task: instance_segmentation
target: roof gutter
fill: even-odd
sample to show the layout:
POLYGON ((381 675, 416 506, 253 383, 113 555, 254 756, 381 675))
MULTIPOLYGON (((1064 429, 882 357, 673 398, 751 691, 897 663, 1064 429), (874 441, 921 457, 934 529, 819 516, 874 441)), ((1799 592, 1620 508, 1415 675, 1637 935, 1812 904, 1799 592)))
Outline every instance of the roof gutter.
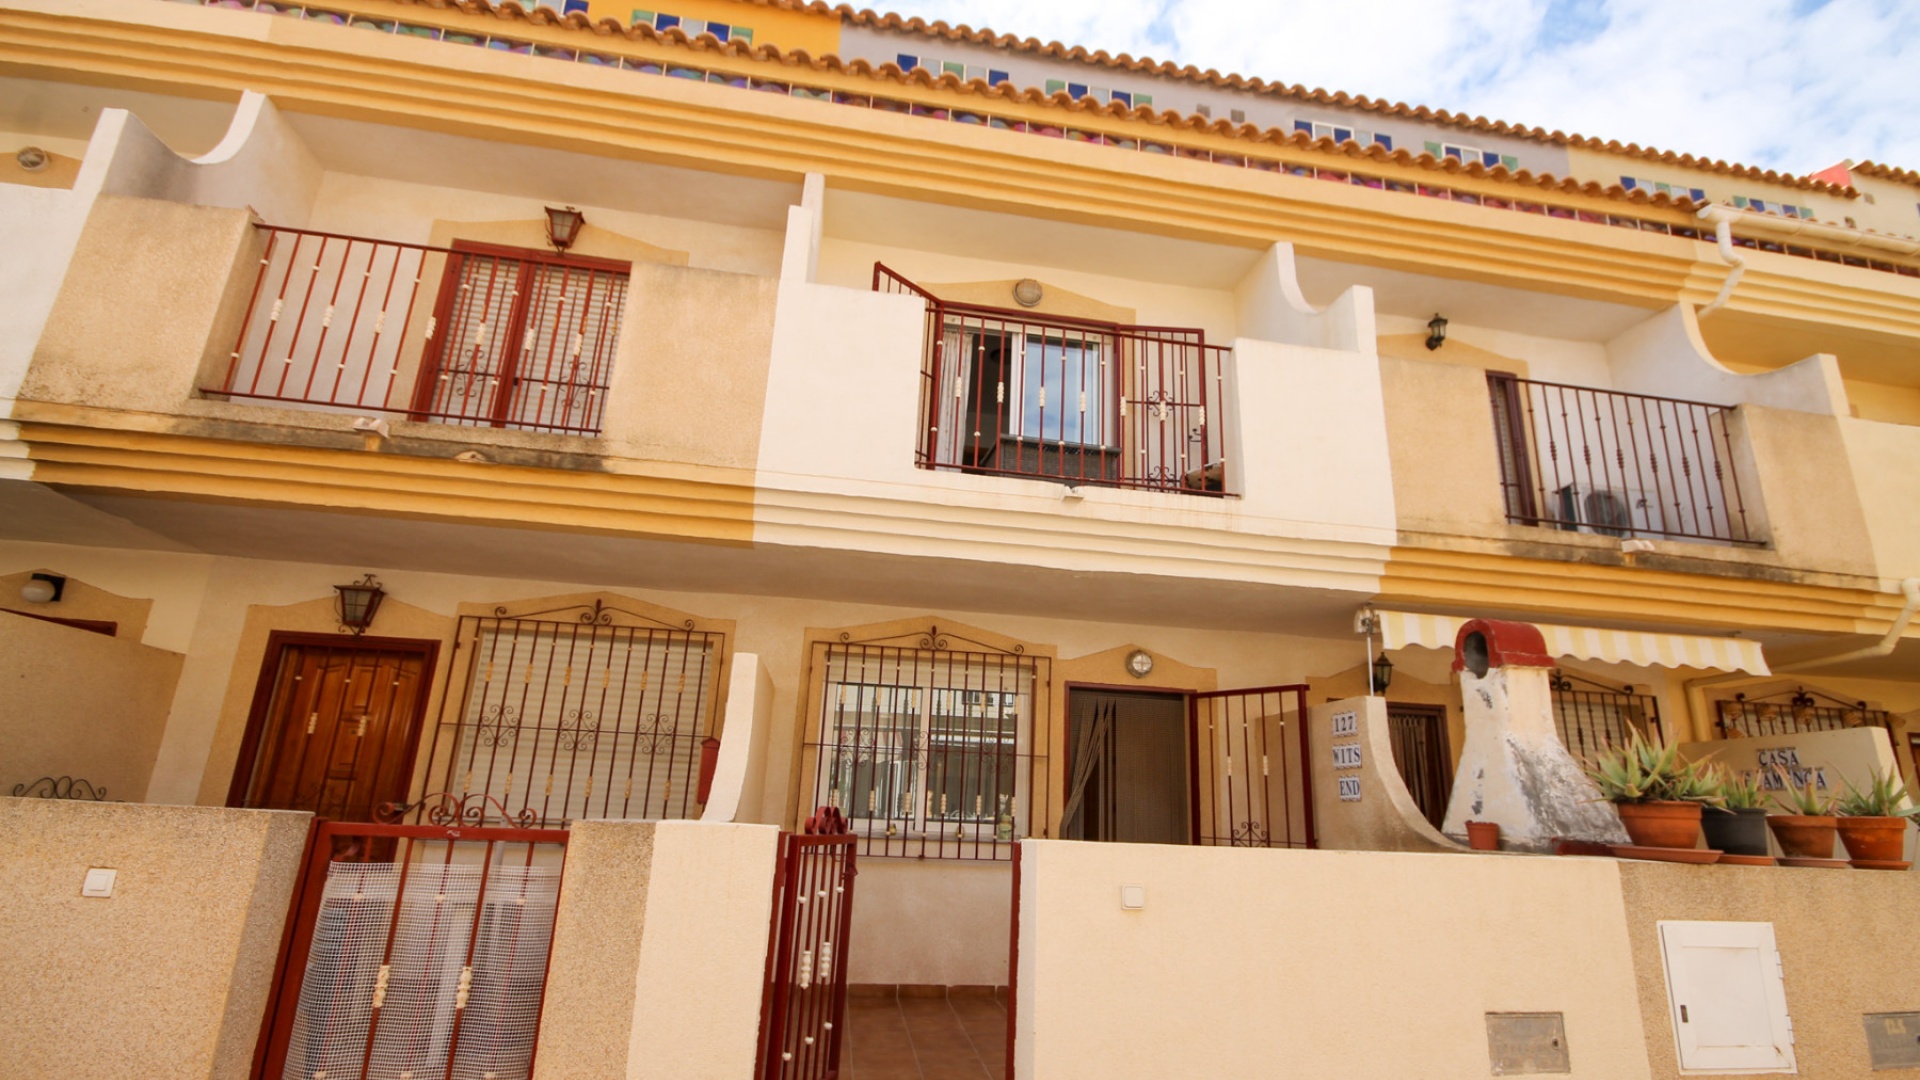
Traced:
MULTIPOLYGON (((1844 662, 1882 657, 1890 654, 1898 644, 1920 606, 1920 577, 1908 577, 1901 582, 1899 588, 1905 602, 1889 629, 1879 642, 1872 645, 1832 655, 1808 658, 1770 667, 1774 674, 1802 671, 1844 662)), ((1756 677, 1743 672, 1705 677, 1685 682, 1684 689, 1689 714, 1695 721, 1697 735, 1702 730, 1701 721, 1707 714, 1707 705, 1704 692, 1707 687, 1741 681, 1751 681, 1756 677)))
POLYGON ((1709 206, 1699 211, 1698 218, 1714 224, 1716 241, 1721 258, 1732 267, 1714 300, 1697 312, 1697 317, 1703 318, 1717 311, 1727 303, 1747 268, 1745 260, 1733 246, 1731 228, 1732 216, 1724 207, 1709 206))

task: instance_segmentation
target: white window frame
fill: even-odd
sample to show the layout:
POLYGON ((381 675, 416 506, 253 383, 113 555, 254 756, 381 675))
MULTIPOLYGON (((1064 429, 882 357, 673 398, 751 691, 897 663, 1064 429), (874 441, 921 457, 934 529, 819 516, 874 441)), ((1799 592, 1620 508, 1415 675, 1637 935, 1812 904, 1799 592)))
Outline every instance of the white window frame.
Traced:
MULTIPOLYGON (((1022 334, 1008 334, 1013 351, 1008 361, 1008 385, 1007 436, 1037 443, 1065 444, 1095 450, 1120 451, 1119 395, 1117 381, 1118 358, 1112 335, 1098 334, 1070 337, 1050 332, 1029 330, 1022 334), (1026 365, 1036 346, 1043 367, 1048 345, 1058 348, 1062 354, 1062 382, 1067 370, 1066 354, 1069 346, 1082 351, 1080 388, 1070 402, 1079 416, 1077 437, 1066 438, 1064 416, 1057 410, 1061 402, 1035 403, 1040 412, 1038 431, 1027 431, 1026 365), (1097 365, 1098 373, 1090 390, 1084 373, 1089 362, 1097 365), (1050 414, 1056 418, 1053 435, 1048 432, 1045 417, 1050 414), (1088 396, 1084 408, 1079 408, 1081 395, 1088 396)), ((1056 389, 1043 383, 1042 389, 1056 389)))
POLYGON ((1797 1073, 1792 1026, 1785 997, 1783 971, 1771 922, 1709 922, 1664 920, 1657 923, 1679 1070, 1686 1075, 1797 1073), (1759 1024, 1767 1030, 1766 1042, 1716 1045, 1703 1041, 1716 1022, 1729 1019, 1759 1024))

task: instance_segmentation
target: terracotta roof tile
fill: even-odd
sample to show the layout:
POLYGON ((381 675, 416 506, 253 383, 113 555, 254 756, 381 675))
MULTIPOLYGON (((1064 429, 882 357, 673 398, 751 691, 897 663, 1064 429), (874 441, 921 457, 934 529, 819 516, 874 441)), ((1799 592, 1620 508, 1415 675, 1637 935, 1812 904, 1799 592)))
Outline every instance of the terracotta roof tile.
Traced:
MULTIPOLYGON (((691 38, 678 28, 659 31, 647 25, 630 26, 610 18, 593 22, 580 12, 563 15, 550 8, 499 0, 392 0, 397 4, 524 20, 532 24, 671 44, 800 67, 1105 115, 1115 119, 1142 120, 1169 128, 1304 148, 1316 143, 1303 133, 1244 125, 1187 114, 1108 103, 1004 83, 989 87, 984 80, 963 81, 948 73, 935 77, 923 69, 903 73, 892 61, 876 65, 864 59, 847 60, 736 40, 723 43, 706 33, 691 38)), ((1360 108, 1365 110, 1525 138, 1601 150, 1670 165, 1793 186, 1849 198, 1859 196, 1853 188, 1788 174, 1611 141, 1607 142, 1434 109, 1276 83, 1121 56, 980 30, 822 3, 818 0, 741 0, 762 6, 832 15, 852 22, 962 41, 996 45, 1173 76, 1272 95, 1360 108)), ((1686 197, 1677 198, 1521 169, 1517 173, 1442 157, 1346 144, 1343 152, 1414 166, 1494 180, 1509 180, 1535 188, 1690 210, 1698 206, 1686 197)), ((1324 138, 1317 149, 1337 149, 1324 138)))
POLYGON ((1850 171, 1898 182, 1920 186, 1920 173, 1913 170, 1867 161, 1850 166, 1850 171))
POLYGON ((1616 154, 1669 165, 1853 198, 1852 189, 1807 177, 1649 147, 1518 124, 1341 92, 1281 83, 1120 54, 999 33, 991 30, 853 8, 845 3, 831 6, 816 0, 742 0, 756 5, 837 16, 852 24, 921 35, 951 41, 991 46, 1127 71, 1159 75, 1219 87, 1320 104, 1347 107, 1397 117, 1441 123, 1468 130, 1616 154))

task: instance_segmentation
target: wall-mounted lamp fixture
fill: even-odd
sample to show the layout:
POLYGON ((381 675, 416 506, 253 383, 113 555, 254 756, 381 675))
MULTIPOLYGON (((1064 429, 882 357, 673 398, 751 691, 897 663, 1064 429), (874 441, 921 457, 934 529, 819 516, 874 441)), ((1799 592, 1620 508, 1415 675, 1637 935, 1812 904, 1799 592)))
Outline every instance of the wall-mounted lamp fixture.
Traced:
POLYGON ((1448 324, 1448 320, 1436 313, 1427 325, 1429 333, 1425 343, 1428 350, 1436 350, 1444 343, 1448 324))
POLYGON ((1371 693, 1377 695, 1383 693, 1390 685, 1394 666, 1388 657, 1383 652, 1372 662, 1370 683, 1371 687, 1371 693))
POLYGON ((1026 308, 1031 308, 1037 305, 1044 297, 1044 291, 1040 282, 1031 278, 1019 280, 1014 286, 1012 292, 1014 298, 1019 305, 1026 308))
POLYGON ((336 585, 338 614, 342 628, 351 632, 357 636, 363 634, 370 626, 385 594, 372 573, 367 573, 360 582, 344 585, 336 585))
POLYGON ((550 244, 558 251, 565 251, 574 243, 584 222, 584 215, 576 207, 568 206, 564 208, 546 207, 547 231, 550 244))
POLYGON ((38 604, 58 602, 62 599, 66 580, 64 576, 42 573, 32 573, 28 581, 21 587, 20 596, 25 602, 38 604))
POLYGON ((35 146, 26 146, 17 151, 15 157, 16 164, 24 171, 35 172, 44 170, 50 162, 51 158, 50 154, 43 149, 35 146))

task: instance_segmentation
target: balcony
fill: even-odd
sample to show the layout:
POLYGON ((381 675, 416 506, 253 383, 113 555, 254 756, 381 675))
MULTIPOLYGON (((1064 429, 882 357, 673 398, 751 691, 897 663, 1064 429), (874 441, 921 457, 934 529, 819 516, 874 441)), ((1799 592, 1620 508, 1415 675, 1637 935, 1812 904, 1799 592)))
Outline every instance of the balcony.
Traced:
POLYGON ((1735 467, 1730 407, 1529 380, 1491 371, 1487 377, 1506 515, 1510 523, 1620 537, 1646 537, 1750 545, 1762 543, 1748 519, 1748 502, 1735 467))
POLYGON ((1063 483, 1214 495, 1226 493, 1225 377, 1231 349, 1206 344, 1201 330, 1132 326, 941 300, 878 262, 874 265, 874 291, 917 296, 926 302, 916 463, 920 468, 1051 480, 1063 483))
POLYGON ((629 263, 462 242, 446 248, 259 225, 266 240, 242 326, 223 379, 202 389, 207 395, 350 413, 388 413, 419 421, 588 436, 600 434, 628 287, 629 263))

